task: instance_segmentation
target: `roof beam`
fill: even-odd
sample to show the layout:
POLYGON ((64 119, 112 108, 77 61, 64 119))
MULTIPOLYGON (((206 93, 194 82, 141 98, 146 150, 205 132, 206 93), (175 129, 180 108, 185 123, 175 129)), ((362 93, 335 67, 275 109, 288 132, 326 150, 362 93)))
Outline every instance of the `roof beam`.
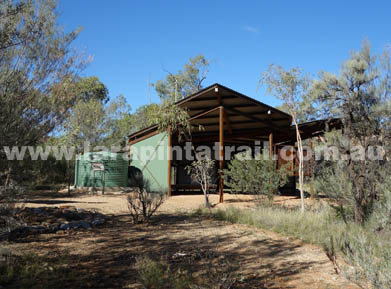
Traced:
MULTIPOLYGON (((188 106, 187 109, 190 110, 202 110, 211 109, 215 107, 216 107, 216 105, 212 105, 210 106, 206 106, 194 107, 188 106)), ((242 107, 254 107, 254 104, 248 103, 249 104, 244 104, 228 105, 224 105, 225 108, 229 108, 242 107)), ((261 112, 264 113, 268 111, 266 110, 265 112, 265 110, 261 112)), ((260 111, 259 113, 261 113, 260 111)))
POLYGON ((271 119, 264 119, 253 116, 255 115, 248 114, 239 110, 238 110, 234 108, 227 108, 227 110, 230 110, 234 112, 242 115, 243 116, 253 120, 262 122, 268 124, 268 126, 274 130, 279 131, 284 131, 280 128, 276 125, 276 123, 275 125, 271 119))
MULTIPOLYGON (((242 124, 255 124, 260 122, 258 121, 249 120, 246 120, 242 121, 235 121, 231 122, 230 120, 229 126, 232 128, 233 125, 242 124)), ((196 123, 196 125, 201 125, 205 127, 216 126, 218 126, 218 123, 204 123, 206 124, 200 123, 196 123)))
POLYGON ((226 107, 226 110, 231 111, 238 114, 242 115, 242 116, 255 121, 258 122, 264 122, 264 119, 259 118, 236 109, 231 107, 226 107))
POLYGON ((229 134, 232 134, 232 129, 230 121, 228 117, 228 115, 225 110, 223 112, 224 120, 227 125, 229 134))
MULTIPOLYGON (((257 136, 268 135, 272 129, 265 127, 260 129, 259 128, 257 129, 251 128, 253 129, 241 129, 237 131, 233 130, 232 137, 235 137, 236 135, 240 135, 243 137, 253 136, 257 136)), ((198 137, 205 136, 205 137, 218 136, 218 130, 214 131, 209 131, 207 132, 205 131, 198 134, 196 133, 193 134, 193 140, 197 139, 198 137)))
POLYGON ((207 109, 191 117, 190 120, 193 120, 201 117, 206 115, 219 109, 219 107, 215 107, 212 109, 207 109))
MULTIPOLYGON (((211 119, 216 118, 217 120, 219 116, 217 115, 205 115, 197 119, 211 119)), ((275 121, 279 121, 288 120, 285 118, 274 118, 271 120, 275 121)), ((232 117, 239 116, 243 116, 242 114, 230 113, 229 116, 232 117)), ((247 113, 252 115, 261 114, 257 112, 256 112, 254 113, 247 113)), ((266 117, 265 119, 261 118, 259 119, 266 120, 266 117)), ((257 122, 259 122, 258 119, 257 122)), ((232 120, 231 122, 233 122, 232 120)))

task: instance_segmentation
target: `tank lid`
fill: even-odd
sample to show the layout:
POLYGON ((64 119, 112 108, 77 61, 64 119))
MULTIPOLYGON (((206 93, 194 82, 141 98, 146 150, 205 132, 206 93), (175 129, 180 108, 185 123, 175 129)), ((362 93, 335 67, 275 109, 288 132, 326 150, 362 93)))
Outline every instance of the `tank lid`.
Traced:
POLYGON ((100 152, 89 152, 84 154, 80 156, 80 160, 86 161, 90 161, 92 162, 96 161, 113 160, 122 159, 122 157, 123 153, 116 153, 104 151, 100 152))

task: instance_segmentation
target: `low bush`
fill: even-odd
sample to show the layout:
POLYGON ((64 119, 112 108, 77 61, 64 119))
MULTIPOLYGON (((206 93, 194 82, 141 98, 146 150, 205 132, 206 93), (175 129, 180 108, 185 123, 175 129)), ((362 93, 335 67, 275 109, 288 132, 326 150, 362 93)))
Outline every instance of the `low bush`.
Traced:
POLYGON ((233 192, 245 193, 249 193, 257 195, 266 195, 269 200, 273 199, 273 195, 278 192, 278 188, 284 186, 288 180, 288 173, 286 168, 284 167, 277 169, 275 161, 265 158, 260 154, 253 158, 249 151, 247 152, 236 154, 232 161, 228 164, 228 168, 223 170, 224 180, 225 184, 231 188, 233 192))
POLYGON ((373 233, 365 232, 361 230, 357 231, 348 231, 342 240, 343 242, 341 248, 345 261, 352 266, 352 270, 346 270, 345 272, 348 278, 364 288, 388 289, 391 288, 391 250, 390 241, 384 236, 379 236, 373 233))
POLYGON ((190 258, 186 264, 176 264, 177 269, 172 269, 166 262, 153 260, 149 257, 140 257, 136 259, 135 268, 138 274, 138 282, 146 289, 227 289, 231 289, 236 281, 237 277, 235 272, 237 268, 232 263, 223 261, 219 266, 214 266, 209 258, 204 256, 199 256, 205 267, 201 272, 192 272, 196 266, 192 266, 194 261, 190 258))
POLYGON ((131 194, 127 198, 128 204, 128 208, 131 216, 134 223, 144 223, 149 222, 151 218, 159 208, 163 204, 165 200, 165 194, 161 193, 150 193, 145 190, 138 189, 137 191, 131 194))
POLYGON ((191 288, 190 276, 187 272, 179 271, 173 272, 168 265, 162 262, 155 261, 149 257, 142 257, 136 259, 135 268, 138 274, 138 280, 145 289, 151 289, 155 288, 164 289, 164 288, 171 289, 186 289, 191 288))

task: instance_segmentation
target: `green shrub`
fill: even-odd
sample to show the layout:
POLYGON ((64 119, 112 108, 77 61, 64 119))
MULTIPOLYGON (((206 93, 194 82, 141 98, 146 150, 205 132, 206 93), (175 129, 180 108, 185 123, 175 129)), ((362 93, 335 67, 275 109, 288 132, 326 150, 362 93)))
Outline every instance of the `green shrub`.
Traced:
POLYGON ((344 237, 341 249, 348 264, 352 266, 352 270, 346 270, 347 277, 358 284, 364 287, 367 286, 371 288, 382 289, 387 289, 391 288, 391 247, 389 241, 385 238, 372 233, 370 235, 368 231, 364 232, 361 230, 352 231, 348 231, 344 237))
POLYGON ((141 257, 136 259, 135 268, 138 274, 138 280, 145 289, 226 289, 230 289, 236 281, 237 277, 236 271, 238 267, 233 263, 226 260, 220 261, 217 266, 214 265, 211 259, 214 254, 205 254, 198 255, 197 252, 193 252, 203 265, 203 270, 195 272, 192 271, 198 266, 193 266, 195 261, 191 255, 186 261, 185 264, 181 263, 176 264, 177 268, 174 270, 169 267, 165 262, 152 260, 150 257, 141 257), (182 267, 184 264, 185 268, 182 267))
POLYGON ((269 199, 272 199, 274 194, 278 192, 278 188, 286 184, 288 178, 288 174, 285 167, 277 169, 276 162, 270 159, 266 159, 259 153, 254 159, 250 154, 250 152, 236 154, 234 158, 228 165, 228 169, 223 170, 225 184, 231 188, 233 192, 251 193, 253 194, 266 195, 269 199))
POLYGON ((158 262, 154 261, 148 257, 143 258, 137 258, 136 261, 135 268, 138 274, 138 279, 142 286, 147 289, 158 288, 164 288, 167 284, 166 285, 167 279, 167 267, 162 264, 158 262))

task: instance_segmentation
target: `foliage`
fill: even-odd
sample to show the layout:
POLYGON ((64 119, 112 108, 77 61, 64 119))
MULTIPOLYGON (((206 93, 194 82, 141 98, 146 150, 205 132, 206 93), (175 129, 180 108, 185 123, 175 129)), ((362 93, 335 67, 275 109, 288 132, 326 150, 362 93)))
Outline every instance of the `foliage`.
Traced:
MULTIPOLYGON (((325 163, 319 169, 320 171, 315 180, 316 191, 325 193, 330 200, 333 201, 334 207, 345 221, 353 219, 360 223, 362 223, 370 218, 371 214, 375 212, 374 208, 387 208, 388 206, 387 202, 388 198, 385 194, 389 194, 387 188, 385 188, 383 184, 389 184, 387 173, 390 169, 389 164, 384 164, 380 166, 371 165, 371 169, 361 178, 372 178, 372 187, 366 188, 368 194, 363 202, 361 202, 354 196, 358 193, 352 180, 352 171, 349 171, 350 167, 350 163, 344 160, 325 163), (377 194, 373 198, 369 194, 377 194)), ((386 215, 382 217, 384 223, 386 220, 386 215)))
POLYGON ((136 260, 135 267, 137 271, 138 275, 138 279, 142 286, 147 289, 152 288, 163 288, 167 284, 166 273, 166 269, 164 265, 155 261, 148 257, 143 258, 137 258, 136 260))
POLYGON ((183 138, 188 139, 191 134, 191 130, 190 117, 187 111, 174 104, 168 100, 164 100, 161 104, 155 104, 155 103, 139 107, 134 114, 129 117, 129 120, 132 124, 131 128, 132 132, 138 131, 139 130, 153 125, 157 125, 160 132, 166 132, 170 128, 172 133, 178 134, 179 140, 183 138))
POLYGON ((288 175, 286 168, 284 167, 277 169, 275 161, 265 158, 261 155, 257 155, 256 157, 252 157, 249 152, 236 154, 232 161, 228 164, 228 168, 223 171, 226 186, 229 186, 235 192, 253 193, 254 194, 265 195, 270 199, 272 199, 274 194, 278 192, 278 188, 286 184, 288 175))
POLYGON ((79 78, 75 84, 75 92, 74 92, 77 97, 77 101, 82 101, 87 102, 91 100, 96 100, 101 102, 105 105, 109 100, 109 92, 106 86, 100 81, 98 77, 94 76, 84 77, 79 78))
POLYGON ((346 262, 353 267, 353 270, 349 270, 345 272, 348 278, 355 282, 363 288, 368 288, 387 289, 391 287, 391 247, 389 241, 384 238, 379 237, 375 238, 371 237, 368 233, 364 234, 360 231, 349 231, 344 235, 342 249, 346 262))
POLYGON ((174 102, 194 93, 198 91, 202 88, 202 83, 206 78, 208 71, 209 61, 201 54, 189 59, 189 63, 184 65, 183 70, 179 70, 177 74, 168 73, 165 80, 159 80, 153 85, 156 89, 157 93, 162 100, 168 100, 174 102))
POLYGON ((173 104, 168 101, 164 101, 161 105, 157 107, 152 116, 151 122, 158 125, 158 130, 162 132, 167 131, 170 127, 171 133, 178 133, 178 137, 181 141, 182 138, 189 139, 191 135, 191 128, 190 117, 187 111, 174 104, 173 104))
POLYGON ((191 276, 186 272, 179 270, 174 272, 165 262, 159 262, 155 261, 149 257, 140 257, 136 259, 135 268, 138 274, 138 279, 139 281, 145 289, 156 288, 184 289, 189 288, 193 288, 191 282, 191 276))
POLYGON ((138 189, 137 191, 131 194, 127 198, 128 204, 128 208, 133 221, 135 224, 142 223, 148 223, 153 215, 165 201, 165 195, 162 193, 149 193, 145 190, 138 189))
POLYGON ((77 75, 85 66, 85 62, 80 60, 79 55, 75 53, 71 46, 80 30, 64 33, 61 27, 57 24, 56 1, 52 0, 27 0, 15 1, 7 0, 0 2, 0 49, 1 53, 0 64, 0 174, 7 170, 9 174, 16 162, 7 161, 5 157, 3 147, 8 146, 34 145, 50 133, 67 118, 70 108, 74 102, 73 85, 77 75))
MULTIPOLYGON (((299 99, 298 102, 296 109, 297 109, 296 114, 298 123, 302 123, 311 121, 319 119, 318 118, 317 111, 315 107, 311 105, 311 100, 307 98, 310 96, 306 95, 305 94, 304 99, 299 99)), ((282 105, 278 106, 276 106, 276 108, 286 113, 290 114, 290 110, 289 107, 285 101, 282 105)))
POLYGON ((215 178, 215 161, 207 158, 193 161, 191 165, 186 167, 187 173, 191 176, 193 180, 200 184, 202 190, 205 198, 205 207, 210 208, 209 196, 210 190, 210 186, 213 182, 215 178))
POLYGON ((219 266, 212 265, 214 262, 209 258, 213 258, 212 253, 206 252, 204 255, 200 254, 195 250, 194 257, 190 257, 187 261, 186 268, 179 268, 175 269, 170 266, 164 261, 156 261, 148 257, 142 257, 136 258, 135 268, 138 274, 138 279, 142 286, 147 289, 151 288, 184 289, 232 289, 237 277, 236 271, 238 266, 236 266, 225 260, 219 260, 219 266), (193 274, 195 259, 207 267, 206 272, 193 274), (197 278, 193 277, 197 274, 197 278))
POLYGON ((91 100, 87 102, 81 101, 76 103, 72 110, 72 115, 67 122, 67 134, 70 139, 69 143, 76 147, 78 152, 82 152, 82 149, 85 142, 89 142, 94 147, 102 143, 103 139, 107 136, 109 128, 107 124, 104 108, 101 102, 97 100, 91 100))
POLYGON ((286 70, 282 67, 271 64, 267 71, 262 73, 262 75, 259 84, 267 86, 267 91, 284 102, 282 106, 282 109, 292 115, 293 118, 298 122, 303 122, 309 120, 309 116, 314 116, 315 112, 308 94, 308 89, 311 83, 310 78, 304 74, 301 68, 295 67, 289 70, 286 70))
POLYGON ((11 184, 7 186, 0 186, 0 237, 4 237, 1 235, 5 234, 4 236, 12 230, 24 223, 17 215, 17 208, 16 203, 21 199, 24 192, 23 188, 20 187, 14 184, 11 184))
POLYGON ((390 133, 389 110, 391 82, 391 65, 389 53, 385 52, 379 63, 371 53, 369 44, 365 41, 360 51, 351 53, 351 58, 343 63, 339 76, 324 72, 320 74, 320 80, 314 81, 311 92, 323 116, 341 118, 343 125, 343 137, 329 139, 327 144, 337 149, 337 153, 342 156, 342 161, 335 163, 332 168, 326 168, 322 182, 323 192, 329 195, 337 195, 354 205, 354 217, 357 222, 362 224, 371 214, 376 201, 381 195, 378 184, 382 183, 385 174, 381 172, 388 169, 387 160, 369 158, 371 152, 379 146, 387 147, 390 142, 390 133), (343 180, 344 184, 335 184, 343 180))
POLYGON ((0 284, 8 288, 49 288, 47 289, 58 287, 59 280, 72 280, 74 277, 68 266, 64 266, 69 260, 67 255, 62 254, 61 258, 53 258, 53 253, 51 257, 46 256, 30 255, 16 256, 10 252, 1 252, 0 271, 0 284))
POLYGON ((153 103, 152 104, 144 105, 140 106, 131 116, 131 118, 133 121, 134 126, 132 128, 132 132, 136 132, 137 131, 148 127, 152 125, 157 124, 154 121, 156 113, 159 109, 159 104, 153 103))
POLYGON ((109 132, 107 136, 104 140, 103 144, 107 146, 116 145, 125 145, 128 136, 133 126, 130 113, 131 107, 127 102, 126 98, 122 94, 111 100, 109 105, 105 107, 106 120, 106 124, 109 130, 109 132))
POLYGON ((304 75, 301 69, 296 67, 289 70, 285 70, 280 66, 270 65, 269 70, 263 73, 259 84, 266 84, 269 93, 284 101, 285 106, 289 112, 295 125, 299 162, 299 186, 301 199, 302 211, 304 211, 304 192, 303 188, 304 180, 304 167, 303 158, 304 158, 302 141, 298 124, 300 120, 299 117, 306 119, 303 115, 305 115, 307 110, 312 107, 307 93, 310 82, 308 76, 304 75))
POLYGON ((67 121, 66 126, 65 142, 77 147, 77 152, 81 152, 85 142, 88 142, 93 148, 98 146, 111 145, 126 137, 126 126, 119 127, 118 125, 121 124, 121 119, 128 116, 130 108, 122 94, 112 101, 107 105, 103 105, 101 101, 94 99, 87 101, 78 101, 72 110, 72 114, 67 121))
POLYGON ((382 173, 386 175, 382 177, 383 181, 378 183, 377 185, 381 194, 378 201, 375 202, 373 212, 367 222, 367 225, 373 229, 373 230, 391 232, 391 179, 389 175, 389 170, 383 169, 382 173))

